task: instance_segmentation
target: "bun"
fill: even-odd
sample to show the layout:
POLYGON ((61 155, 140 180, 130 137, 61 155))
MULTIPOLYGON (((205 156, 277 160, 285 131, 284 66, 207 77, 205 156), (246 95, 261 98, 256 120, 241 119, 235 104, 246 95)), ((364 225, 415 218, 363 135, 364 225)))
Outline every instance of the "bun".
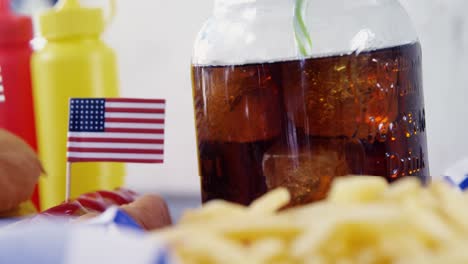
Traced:
POLYGON ((120 207, 133 218, 146 230, 153 230, 165 227, 172 223, 168 208, 166 202, 160 196, 154 195, 147 195, 138 199, 134 202, 128 205, 120 207))
POLYGON ((4 130, 0 130, 0 212, 5 212, 15 208, 30 198, 34 190, 34 188, 41 174, 44 170, 36 154, 29 145, 17 137, 4 130))

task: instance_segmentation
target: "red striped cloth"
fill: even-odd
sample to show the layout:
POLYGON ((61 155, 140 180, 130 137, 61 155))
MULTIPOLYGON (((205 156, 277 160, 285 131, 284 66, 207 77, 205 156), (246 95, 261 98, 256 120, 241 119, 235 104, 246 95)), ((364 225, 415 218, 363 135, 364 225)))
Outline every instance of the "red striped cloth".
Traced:
POLYGON ((96 99, 70 99, 70 117, 67 152, 68 162, 118 162, 141 163, 164 163, 164 142, 165 110, 166 104, 165 100, 137 99, 96 99))

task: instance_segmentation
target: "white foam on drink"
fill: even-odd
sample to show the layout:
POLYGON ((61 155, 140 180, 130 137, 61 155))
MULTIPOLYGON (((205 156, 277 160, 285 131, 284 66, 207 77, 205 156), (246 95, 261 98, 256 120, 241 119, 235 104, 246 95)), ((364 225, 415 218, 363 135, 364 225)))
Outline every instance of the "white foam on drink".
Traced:
POLYGON ((205 66, 209 67, 211 66, 215 67, 230 66, 242 66, 256 64, 267 64, 274 63, 295 61, 302 60, 315 59, 331 57, 337 57, 348 56, 354 54, 358 55, 364 53, 368 53, 387 49, 391 49, 403 46, 419 44, 419 41, 411 41, 409 42, 403 43, 396 45, 385 46, 377 48, 372 47, 370 48, 357 48, 350 51, 333 52, 318 54, 314 54, 308 57, 295 56, 287 57, 282 57, 267 59, 262 58, 254 59, 245 59, 241 61, 232 61, 231 63, 220 60, 215 60, 208 63, 199 63, 193 62, 193 66, 205 66))

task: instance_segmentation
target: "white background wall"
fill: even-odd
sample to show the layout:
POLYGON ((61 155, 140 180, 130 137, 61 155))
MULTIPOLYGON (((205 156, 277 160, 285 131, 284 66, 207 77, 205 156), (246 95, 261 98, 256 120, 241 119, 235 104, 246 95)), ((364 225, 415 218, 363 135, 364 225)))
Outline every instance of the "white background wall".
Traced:
MULTIPOLYGON (((211 14, 212 0, 137 0, 118 0, 119 8, 117 17, 105 36, 108 42, 119 54, 122 91, 123 96, 142 97, 159 97, 168 99, 167 146, 167 161, 163 166, 153 165, 130 165, 128 183, 133 189, 151 191, 195 193, 199 190, 196 156, 190 75, 189 67, 194 39, 204 20, 211 14)), ((468 140, 465 134, 468 128, 468 108, 466 104, 468 93, 466 86, 468 82, 468 11, 468 1, 460 0, 401 0, 413 18, 420 35, 424 54, 425 87, 429 138, 430 164, 433 176, 441 175, 450 164, 468 154, 468 140)), ((88 0, 83 2, 97 3, 97 1, 88 0)))
POLYGON ((190 65, 193 43, 198 32, 206 18, 211 14, 212 6, 212 0, 185 0, 181 1, 169 0, 118 0, 118 15, 106 35, 109 44, 115 48, 119 56, 120 65, 122 96, 166 98, 168 102, 167 109, 167 122, 166 161, 164 165, 128 165, 128 183, 132 188, 143 191, 148 190, 154 191, 195 193, 199 191, 199 182, 195 138, 190 70, 190 65))

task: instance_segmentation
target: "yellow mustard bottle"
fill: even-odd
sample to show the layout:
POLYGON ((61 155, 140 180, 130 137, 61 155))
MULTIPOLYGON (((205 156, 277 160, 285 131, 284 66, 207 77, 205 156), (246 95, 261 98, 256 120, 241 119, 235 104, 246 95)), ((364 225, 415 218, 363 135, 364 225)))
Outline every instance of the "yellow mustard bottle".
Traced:
MULTIPOLYGON (((110 97, 118 97, 118 78, 115 52, 100 39, 106 24, 102 9, 81 7, 78 0, 61 0, 56 7, 41 14, 39 20, 41 34, 46 41, 45 45, 33 54, 32 63, 32 72, 36 117, 40 150, 40 157, 44 164, 47 175, 41 179, 40 184, 41 208, 46 209, 59 204, 65 200, 67 135, 68 129, 69 98, 110 97)), ((72 169, 71 198, 87 192, 99 190, 108 190, 120 187, 124 184, 124 165, 115 163, 74 163, 72 169)))

